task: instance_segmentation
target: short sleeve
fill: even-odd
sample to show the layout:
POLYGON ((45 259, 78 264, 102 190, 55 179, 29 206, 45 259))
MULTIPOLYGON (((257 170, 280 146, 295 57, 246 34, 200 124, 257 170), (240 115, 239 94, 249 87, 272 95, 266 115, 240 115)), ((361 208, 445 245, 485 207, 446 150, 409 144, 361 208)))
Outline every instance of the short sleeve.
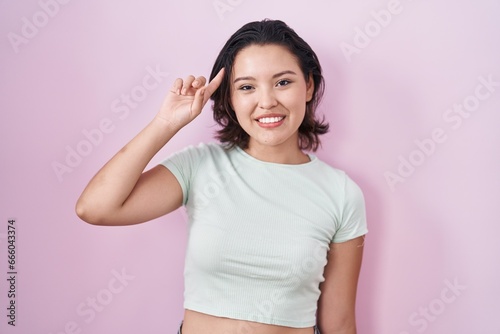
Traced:
POLYGON ((358 237, 364 235, 368 232, 367 225, 365 203, 362 191, 356 183, 346 175, 344 190, 344 199, 343 208, 340 225, 332 239, 332 242, 337 243, 344 242, 358 237))
POLYGON ((183 206, 187 203, 192 180, 196 172, 203 154, 203 144, 196 146, 189 146, 182 150, 171 155, 160 163, 162 165, 169 169, 176 178, 180 185, 183 193, 183 206))

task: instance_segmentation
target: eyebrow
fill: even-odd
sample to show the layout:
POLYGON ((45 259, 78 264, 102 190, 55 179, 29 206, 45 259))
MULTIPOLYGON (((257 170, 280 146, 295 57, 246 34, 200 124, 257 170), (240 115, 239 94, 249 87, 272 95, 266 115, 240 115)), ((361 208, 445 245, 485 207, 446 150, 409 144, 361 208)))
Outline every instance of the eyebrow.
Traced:
MULTIPOLYGON (((280 72, 273 75, 272 78, 274 79, 278 77, 282 76, 286 74, 297 75, 294 71, 289 70, 285 70, 285 71, 280 72)), ((233 83, 235 83, 239 81, 248 80, 257 80, 253 77, 249 76, 244 76, 246 77, 239 77, 234 80, 233 83)))

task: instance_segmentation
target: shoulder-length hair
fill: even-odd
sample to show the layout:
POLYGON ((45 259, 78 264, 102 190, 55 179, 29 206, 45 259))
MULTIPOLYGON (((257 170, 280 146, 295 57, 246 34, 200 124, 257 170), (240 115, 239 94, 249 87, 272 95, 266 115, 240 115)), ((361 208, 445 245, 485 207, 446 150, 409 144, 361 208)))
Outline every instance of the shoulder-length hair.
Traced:
POLYGON ((249 142, 249 136, 237 122, 236 116, 231 104, 231 89, 230 82, 233 65, 238 52, 251 45, 279 45, 284 47, 296 57, 307 83, 311 77, 314 83, 313 95, 310 101, 306 103, 305 117, 298 130, 299 134, 299 147, 304 150, 316 151, 320 144, 319 136, 328 132, 329 124, 316 118, 315 111, 322 98, 324 90, 324 81, 320 64, 314 51, 297 33, 282 21, 265 19, 266 20, 247 23, 232 35, 221 50, 215 62, 210 77, 211 81, 221 69, 225 68, 224 77, 221 84, 211 97, 213 101, 213 118, 222 128, 216 132, 216 138, 229 148, 236 146, 246 150, 249 142))

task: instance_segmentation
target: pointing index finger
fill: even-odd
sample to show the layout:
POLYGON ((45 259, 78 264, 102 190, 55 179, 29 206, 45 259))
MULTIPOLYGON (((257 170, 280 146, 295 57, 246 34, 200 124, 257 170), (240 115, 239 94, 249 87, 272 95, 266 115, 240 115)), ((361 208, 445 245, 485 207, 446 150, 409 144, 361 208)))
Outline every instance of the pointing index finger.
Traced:
POLYGON ((210 82, 205 89, 204 96, 204 102, 205 104, 214 92, 215 92, 222 82, 224 76, 225 68, 222 68, 214 78, 210 82))

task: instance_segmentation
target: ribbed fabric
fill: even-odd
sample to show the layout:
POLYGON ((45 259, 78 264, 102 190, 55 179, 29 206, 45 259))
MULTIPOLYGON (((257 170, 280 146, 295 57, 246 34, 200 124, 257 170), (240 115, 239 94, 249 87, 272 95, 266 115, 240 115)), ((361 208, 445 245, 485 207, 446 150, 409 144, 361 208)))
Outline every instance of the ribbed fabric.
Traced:
POLYGON ((218 144, 202 144, 186 149, 169 157, 163 163, 175 176, 182 187, 184 202, 189 218, 189 232, 184 275, 185 279, 184 308, 217 316, 299 328, 315 326, 317 302, 320 294, 319 285, 324 280, 323 272, 330 243, 347 241, 367 233, 364 200, 361 190, 344 172, 329 166, 311 154, 311 162, 295 165, 278 164, 260 161, 238 148, 226 151, 218 144))

